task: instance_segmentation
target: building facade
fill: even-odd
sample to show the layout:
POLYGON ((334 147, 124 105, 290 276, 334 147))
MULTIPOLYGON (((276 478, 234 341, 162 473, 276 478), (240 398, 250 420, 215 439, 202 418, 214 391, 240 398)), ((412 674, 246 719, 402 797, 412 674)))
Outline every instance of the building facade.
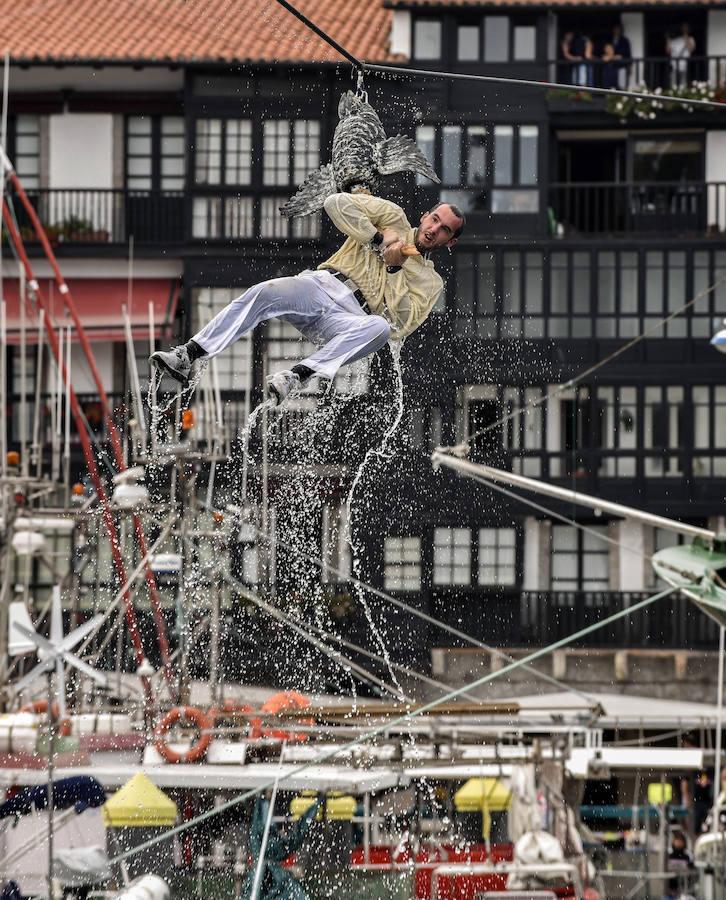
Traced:
MULTIPOLYGON (((352 525, 360 578, 489 643, 512 647, 542 644, 657 587, 647 557, 676 538, 666 532, 545 502, 546 512, 431 467, 431 449, 469 441, 471 458, 694 523, 721 523, 726 475, 726 380, 723 360, 707 344, 726 312, 726 119, 721 111, 663 107, 657 96, 673 91, 720 94, 726 80, 726 8, 716 4, 503 4, 377 0, 364 36, 355 31, 356 3, 334 0, 310 14, 361 57, 411 68, 564 83, 562 90, 407 76, 366 78, 366 89, 388 132, 414 135, 443 179, 441 186, 391 178, 386 194, 404 206, 412 221, 438 200, 452 201, 467 211, 467 230, 452 254, 437 259, 447 290, 428 321, 403 347, 404 414, 385 464, 369 464, 352 525), (645 87, 654 99, 636 110, 587 93, 588 86, 645 87), (647 337, 571 389, 542 398, 645 332, 647 337), (673 52, 685 33, 688 55, 673 52)), ((7 150, 54 241, 63 271, 82 305, 107 387, 121 407, 128 400, 129 378, 121 312, 130 305, 137 358, 147 358, 150 306, 158 344, 186 337, 248 285, 319 264, 339 239, 323 214, 289 222, 277 210, 308 172, 327 160, 341 92, 351 87, 350 71, 296 23, 273 15, 246 28, 242 3, 229 41, 195 52, 161 22, 154 51, 125 46, 32 55, 25 32, 12 40, 7 150), (134 292, 127 296, 130 254, 134 292)), ((344 540, 347 490, 367 448, 397 410, 395 368, 386 350, 370 369, 338 382, 352 402, 331 410, 336 434, 322 446, 326 403, 313 415, 311 398, 289 411, 271 439, 269 501, 265 522, 280 543, 271 563, 254 530, 239 533, 239 577, 281 595, 322 588, 338 626, 365 642, 370 630, 348 580, 352 558, 344 540), (280 548, 295 542, 302 515, 305 551, 320 557, 322 568, 301 573, 280 548), (289 483, 301 460, 316 471, 315 502, 289 483)), ((295 332, 284 323, 275 323, 220 356, 216 367, 230 434, 260 397, 264 376, 305 355, 295 332)), ((715 627, 683 601, 673 600, 658 615, 634 620, 628 631, 598 635, 596 644, 709 648, 715 627)), ((375 610, 384 631, 421 665, 452 638, 392 611, 375 610)), ((97 404, 74 346, 71 365, 89 422, 97 421, 97 404)), ((4 251, 12 342, 18 337, 19 315, 13 313, 13 269, 4 251)), ((259 525, 260 485, 251 474, 248 515, 259 525)), ((11 396, 20 395, 18 352, 10 345, 11 396)), ((17 417, 9 417, 10 440, 19 440, 17 417)), ((50 274, 36 254, 39 278, 50 274)))

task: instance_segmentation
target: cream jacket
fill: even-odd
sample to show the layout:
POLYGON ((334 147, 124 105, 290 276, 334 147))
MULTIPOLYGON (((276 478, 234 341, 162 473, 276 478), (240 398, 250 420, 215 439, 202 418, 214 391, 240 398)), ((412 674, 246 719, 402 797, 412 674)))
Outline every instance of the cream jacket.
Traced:
POLYGON ((425 321, 443 291, 444 284, 430 260, 421 256, 409 257, 399 272, 388 275, 382 256, 370 243, 376 232, 389 228, 395 230, 405 243, 413 243, 416 232, 399 206, 387 200, 363 194, 338 193, 326 198, 324 209, 338 229, 348 237, 338 251, 320 265, 318 269, 336 269, 351 278, 362 291, 372 313, 386 316, 392 327, 391 339, 400 340, 411 333, 425 321))

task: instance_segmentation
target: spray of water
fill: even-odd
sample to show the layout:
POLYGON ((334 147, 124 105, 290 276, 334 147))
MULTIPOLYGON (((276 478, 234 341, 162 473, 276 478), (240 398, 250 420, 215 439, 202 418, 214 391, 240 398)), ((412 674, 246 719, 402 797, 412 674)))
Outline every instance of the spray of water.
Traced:
MULTIPOLYGON (((402 341, 389 343, 395 376, 396 391, 394 415, 382 438, 380 446, 369 448, 356 472, 346 499, 347 524, 345 537, 350 547, 354 574, 359 581, 363 580, 360 564, 361 550, 354 539, 353 518, 353 511, 356 492, 364 477, 375 472, 378 463, 389 460, 393 454, 389 447, 392 439, 401 424, 404 412, 403 380, 401 362, 402 341)), ((358 600, 363 609, 370 628, 378 644, 392 682, 400 693, 401 699, 405 699, 405 693, 392 667, 388 648, 381 632, 374 620, 367 598, 359 583, 355 583, 355 589, 358 600)))

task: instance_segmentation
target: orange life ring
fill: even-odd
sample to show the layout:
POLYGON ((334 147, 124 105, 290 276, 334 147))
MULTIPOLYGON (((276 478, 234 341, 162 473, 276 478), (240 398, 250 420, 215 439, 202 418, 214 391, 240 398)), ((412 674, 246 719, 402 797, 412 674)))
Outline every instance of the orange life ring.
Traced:
POLYGON ((214 724, 214 720, 211 715, 195 707, 185 706, 172 708, 160 721, 156 726, 154 730, 155 739, 154 746, 163 758, 169 763, 194 762, 204 757, 212 739, 212 731, 214 724), (183 720, 195 723, 200 731, 199 739, 185 752, 179 753, 171 749, 166 742, 164 737, 169 728, 179 720, 183 720))
MULTIPOLYGON (((59 724, 59 735, 62 737, 67 737, 71 735, 72 731, 72 725, 69 717, 60 718, 60 710, 58 702, 54 701, 51 706, 52 717, 59 724)), ((23 705, 18 712, 25 712, 39 714, 45 714, 48 710, 48 700, 42 699, 23 705)))
MULTIPOLYGON (((283 691, 273 695, 261 706, 260 711, 264 713, 276 713, 285 709, 307 709, 310 705, 309 699, 300 693, 293 691, 283 691)), ((254 718, 250 724, 250 737, 254 739, 262 737, 269 737, 281 740, 296 741, 302 742, 308 740, 309 734, 302 732, 295 733, 276 729, 263 729, 261 718, 254 718)))

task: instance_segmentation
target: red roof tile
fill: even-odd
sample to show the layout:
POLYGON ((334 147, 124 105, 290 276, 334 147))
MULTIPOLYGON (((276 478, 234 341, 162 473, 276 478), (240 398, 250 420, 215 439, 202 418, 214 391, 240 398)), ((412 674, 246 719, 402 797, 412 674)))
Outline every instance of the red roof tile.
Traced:
MULTIPOLYGON (((270 61, 337 62, 342 58, 302 23, 272 0, 98 0, 0 0, 0 48, 7 48, 15 61, 77 61, 89 60, 167 62, 266 62, 270 61)), ((298 0, 297 7, 353 54, 368 61, 391 61, 388 49, 391 13, 383 7, 382 0, 298 0)))
POLYGON ((393 9, 409 9, 465 7, 473 8, 498 6, 503 7, 586 7, 590 8, 603 7, 614 7, 619 8, 630 7, 697 6, 726 6, 725 0, 384 0, 384 6, 393 9))

